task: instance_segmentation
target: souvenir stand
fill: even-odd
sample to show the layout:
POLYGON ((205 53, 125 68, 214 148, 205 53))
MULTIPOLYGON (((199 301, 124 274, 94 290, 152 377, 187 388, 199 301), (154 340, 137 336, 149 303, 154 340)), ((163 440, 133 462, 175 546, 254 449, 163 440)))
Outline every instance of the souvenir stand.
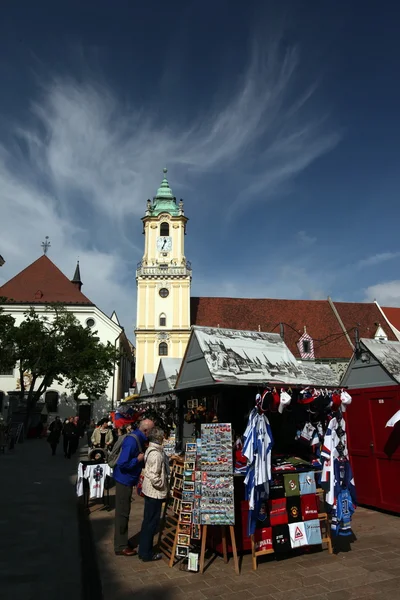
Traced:
MULTIPOLYGON (((234 517, 230 525, 234 530, 234 537, 228 551, 252 551, 253 568, 257 568, 257 557, 263 554, 275 553, 280 555, 303 546, 320 546, 325 542, 332 553, 330 523, 332 519, 335 532, 343 532, 342 515, 336 516, 336 495, 349 489, 353 492, 351 471, 347 456, 345 429, 341 411, 351 400, 346 391, 338 389, 336 375, 327 366, 297 362, 278 334, 194 327, 191 335, 178 377, 175 392, 179 400, 180 432, 184 445, 196 443, 203 461, 203 453, 207 447, 215 450, 213 443, 203 441, 205 427, 227 425, 231 427, 234 444, 233 493, 234 517), (333 472, 327 472, 329 466, 346 466, 346 485, 334 490, 329 483, 334 480, 333 472), (335 460, 324 459, 323 444, 325 439, 335 460), (330 493, 329 517, 325 508, 323 487, 330 493), (259 436, 260 427, 266 431, 259 436)), ((226 554, 226 537, 214 527, 208 527, 207 538, 202 537, 202 545, 226 554)))

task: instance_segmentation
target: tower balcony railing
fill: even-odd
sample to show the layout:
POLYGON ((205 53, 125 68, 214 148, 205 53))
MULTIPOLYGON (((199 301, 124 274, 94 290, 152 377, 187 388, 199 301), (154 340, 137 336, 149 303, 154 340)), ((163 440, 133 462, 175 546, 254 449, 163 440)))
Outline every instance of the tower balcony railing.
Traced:
POLYGON ((192 275, 192 269, 191 264, 188 260, 184 265, 177 266, 179 265, 168 264, 164 266, 161 264, 153 265, 143 264, 143 261, 141 261, 137 264, 136 277, 158 277, 162 276, 167 277, 186 277, 192 275))

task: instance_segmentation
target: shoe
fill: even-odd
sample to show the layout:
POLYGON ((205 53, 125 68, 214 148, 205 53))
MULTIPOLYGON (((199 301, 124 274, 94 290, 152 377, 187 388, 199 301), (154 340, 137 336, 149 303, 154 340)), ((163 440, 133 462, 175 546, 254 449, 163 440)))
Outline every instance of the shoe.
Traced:
POLYGON ((144 562, 149 562, 161 560, 163 557, 163 555, 158 553, 155 553, 150 559, 146 559, 139 556, 140 559, 144 562))
POLYGON ((136 550, 132 548, 128 547, 121 550, 119 550, 115 551, 115 555, 120 556, 126 556, 128 557, 137 555, 137 550, 136 550))

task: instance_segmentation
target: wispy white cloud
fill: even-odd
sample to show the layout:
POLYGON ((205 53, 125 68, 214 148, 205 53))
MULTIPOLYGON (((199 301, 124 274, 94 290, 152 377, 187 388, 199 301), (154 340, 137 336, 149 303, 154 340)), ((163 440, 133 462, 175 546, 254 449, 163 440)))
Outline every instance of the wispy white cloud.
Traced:
POLYGON ((377 300, 381 306, 395 306, 400 307, 400 280, 393 280, 373 285, 365 289, 365 301, 371 302, 372 301, 377 300))
POLYGON ((400 257, 400 252, 385 252, 383 253, 378 253, 365 258, 358 261, 357 266, 358 268, 362 268, 366 267, 375 266, 380 264, 394 259, 400 257))
POLYGON ((310 246, 316 243, 317 239, 317 238, 310 235, 310 234, 303 230, 297 232, 297 238, 299 243, 305 246, 310 246))
POLYGON ((42 82, 32 102, 29 118, 14 124, 15 149, 0 141, 0 209, 2 229, 2 253, 7 261, 0 274, 4 281, 38 256, 42 239, 49 234, 52 244, 51 257, 66 274, 72 273, 78 254, 80 258, 85 293, 109 314, 115 309, 130 332, 135 316, 135 265, 141 256, 143 245, 140 226, 146 200, 159 185, 161 167, 167 164, 173 174, 171 181, 173 189, 191 186, 190 173, 229 175, 234 167, 237 178, 237 199, 230 197, 229 208, 231 216, 259 196, 259 203, 268 200, 284 185, 320 156, 334 147, 339 142, 340 134, 328 130, 324 119, 308 118, 313 99, 313 88, 300 93, 295 86, 299 57, 296 49, 282 49, 281 39, 272 37, 266 44, 255 43, 248 69, 232 89, 226 81, 226 101, 217 105, 212 95, 208 98, 209 105, 189 128, 183 127, 180 120, 163 120, 161 99, 158 114, 147 112, 144 106, 122 102, 105 82, 88 76, 83 83, 71 77, 53 76, 42 82))

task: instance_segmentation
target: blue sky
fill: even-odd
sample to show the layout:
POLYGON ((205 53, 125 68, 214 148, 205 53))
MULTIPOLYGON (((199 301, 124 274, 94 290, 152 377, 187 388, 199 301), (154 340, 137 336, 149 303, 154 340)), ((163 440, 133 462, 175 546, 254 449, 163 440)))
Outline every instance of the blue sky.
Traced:
POLYGON ((143 253, 141 222, 147 199, 154 195, 167 165, 169 182, 178 199, 183 198, 189 222, 185 253, 193 266, 193 295, 299 298, 332 298, 352 301, 377 299, 383 304, 400 305, 398 220, 400 183, 398 159, 400 88, 398 81, 400 42, 398 38, 399 9, 393 2, 335 3, 310 0, 286 2, 216 0, 160 2, 48 0, 3 0, 0 23, 0 191, 1 253, 7 261, 0 271, 0 284, 41 255, 40 244, 47 234, 51 240, 50 258, 71 277, 79 256, 85 293, 107 313, 115 309, 129 334, 134 326, 136 305, 135 268, 143 253))

